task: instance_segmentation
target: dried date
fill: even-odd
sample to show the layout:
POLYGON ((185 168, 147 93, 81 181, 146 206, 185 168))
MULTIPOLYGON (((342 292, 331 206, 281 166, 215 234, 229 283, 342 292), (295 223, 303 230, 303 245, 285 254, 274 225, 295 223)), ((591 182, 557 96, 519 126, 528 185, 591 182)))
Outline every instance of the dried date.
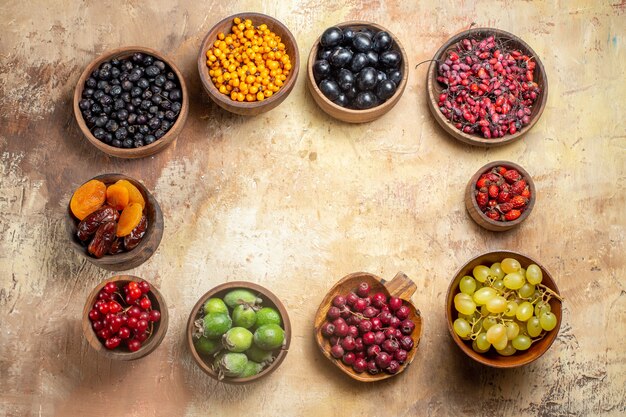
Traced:
POLYGON ((112 243, 108 254, 113 255, 124 252, 123 239, 124 238, 116 238, 112 243))
POLYGON ((143 215, 139 223, 133 230, 130 234, 124 237, 124 246, 128 252, 129 251, 135 248, 141 241, 144 236, 147 229, 148 223, 147 216, 143 215))
POLYGON ((104 223, 99 226, 93 238, 88 246, 88 252, 96 258, 100 258, 106 254, 109 250, 115 238, 116 224, 114 221, 110 221, 104 223))
POLYGON ((96 231, 100 225, 106 222, 117 221, 119 214, 113 207, 108 206, 104 206, 89 215, 78 224, 77 229, 77 235, 80 240, 84 242, 88 240, 96 231))

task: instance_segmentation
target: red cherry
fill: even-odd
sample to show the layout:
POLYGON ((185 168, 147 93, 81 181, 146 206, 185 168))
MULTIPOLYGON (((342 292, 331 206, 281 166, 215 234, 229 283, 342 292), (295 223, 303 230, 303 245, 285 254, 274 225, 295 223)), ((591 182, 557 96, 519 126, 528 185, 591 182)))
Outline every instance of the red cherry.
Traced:
POLYGON ((143 319, 142 319, 140 320, 139 320, 136 327, 137 331, 141 332, 145 331, 148 327, 148 321, 143 319))
POLYGON ((102 303, 98 308, 99 313, 103 314, 104 315, 108 313, 109 313, 109 304, 107 303, 102 303))
POLYGON ((121 339, 118 337, 111 337, 105 341, 105 347, 108 349, 113 349, 117 347, 121 343, 121 339))
POLYGON ((118 332, 118 337, 122 339, 127 339, 130 337, 131 333, 130 329, 127 327, 121 327, 118 332))
POLYGON ((97 320, 98 321, 94 321, 92 324, 93 329, 97 332, 105 328, 105 325, 103 321, 97 320))
POLYGON ((402 305, 402 301, 400 298, 396 297, 390 297, 389 302, 390 303, 388 303, 391 310, 394 311, 398 310, 402 305))
POLYGON ((132 281, 128 283, 127 286, 129 288, 129 292, 130 290, 139 289, 139 284, 136 282, 132 281))
POLYGON ((110 294, 113 294, 117 289, 117 287, 115 283, 113 282, 109 282, 103 287, 104 291, 110 294))
POLYGON ((157 322, 160 320, 161 316, 160 312, 157 310, 153 310, 149 312, 150 316, 150 321, 153 322, 157 322))
POLYGON ((138 318, 141 313, 141 309, 137 306, 131 306, 127 311, 127 313, 129 317, 136 317, 138 318))
POLYGON ((141 299, 140 304, 141 308, 145 309, 143 310, 148 310, 151 306, 151 302, 149 298, 145 296, 141 299))
POLYGON ((145 294, 149 292, 150 290, 150 284, 144 280, 143 280, 138 284, 141 291, 145 294))
POLYGON ((89 313, 89 317, 91 321, 95 321, 99 319, 100 317, 100 313, 95 309, 91 309, 89 313))
POLYGON ((132 352, 134 352, 140 349, 142 345, 140 341, 135 338, 136 339, 129 340, 127 344, 128 349, 132 352))
POLYGON ((109 312, 114 313, 118 313, 123 310, 122 309, 121 305, 115 301, 110 301, 109 304, 109 312))
POLYGON ((110 330, 107 328, 103 328, 97 332, 97 336, 102 339, 106 339, 105 340, 110 338, 111 334, 110 330))
POLYGON ((129 328, 134 329, 137 327, 138 321, 139 321, 137 317, 129 317, 126 324, 129 328))
POLYGON ((144 332, 142 333, 136 333, 135 338, 135 340, 137 340, 142 343, 149 338, 149 334, 148 332, 144 332))
POLYGON ((139 316, 139 320, 142 320, 149 321, 150 316, 148 312, 144 311, 142 311, 139 316))

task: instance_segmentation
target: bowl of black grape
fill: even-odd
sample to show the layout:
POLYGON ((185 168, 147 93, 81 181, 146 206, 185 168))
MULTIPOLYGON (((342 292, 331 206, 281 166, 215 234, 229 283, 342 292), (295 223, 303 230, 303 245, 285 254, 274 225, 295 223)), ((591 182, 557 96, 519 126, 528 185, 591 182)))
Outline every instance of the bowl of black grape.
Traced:
POLYGON ((351 21, 327 28, 312 47, 307 64, 307 84, 310 92, 316 102, 324 112, 337 119, 351 123, 370 122, 382 116, 394 107, 402 95, 406 86, 408 74, 408 60, 405 52, 397 37, 383 27, 369 22, 351 21))

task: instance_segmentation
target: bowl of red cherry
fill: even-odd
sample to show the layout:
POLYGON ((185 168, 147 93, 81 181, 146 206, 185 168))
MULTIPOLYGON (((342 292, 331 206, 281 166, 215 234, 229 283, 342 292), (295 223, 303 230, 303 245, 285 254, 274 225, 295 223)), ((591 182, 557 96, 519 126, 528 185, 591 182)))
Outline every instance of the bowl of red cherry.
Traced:
POLYGON ((102 282, 94 288, 88 297, 84 307, 82 325, 84 334, 91 347, 104 356, 110 359, 121 360, 134 360, 146 356, 155 350, 161 343, 166 333, 168 326, 168 313, 166 303, 158 289, 141 278, 129 275, 122 275, 109 278, 102 282))

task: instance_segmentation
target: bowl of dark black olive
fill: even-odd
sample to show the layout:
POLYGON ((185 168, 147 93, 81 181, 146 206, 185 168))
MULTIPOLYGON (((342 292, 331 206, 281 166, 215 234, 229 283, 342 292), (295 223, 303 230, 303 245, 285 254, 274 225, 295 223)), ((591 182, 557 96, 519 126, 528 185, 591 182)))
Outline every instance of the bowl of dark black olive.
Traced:
POLYGON ((350 123, 360 123, 373 121, 393 108, 403 93, 406 86, 408 74, 408 59, 403 47, 395 36, 385 28, 374 23, 358 21, 349 21, 326 29, 312 47, 307 64, 307 84, 310 92, 316 102, 326 113, 335 118, 350 123))
POLYGON ((186 121, 189 106, 187 90, 183 76, 173 62, 155 50, 143 47, 134 46, 114 49, 106 52, 91 62, 84 70, 75 89, 73 102, 75 117, 82 132, 92 145, 110 155, 121 158, 141 158, 160 152, 173 142, 180 133, 186 121))

